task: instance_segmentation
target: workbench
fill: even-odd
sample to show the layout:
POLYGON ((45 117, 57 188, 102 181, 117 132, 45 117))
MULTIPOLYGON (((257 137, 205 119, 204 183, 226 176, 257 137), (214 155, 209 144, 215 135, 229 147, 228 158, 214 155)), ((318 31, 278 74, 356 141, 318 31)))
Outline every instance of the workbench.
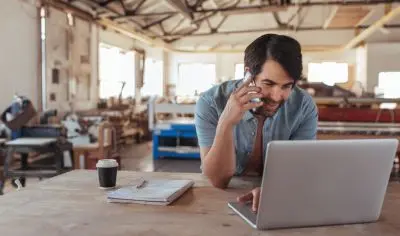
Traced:
POLYGON ((24 137, 8 141, 5 144, 7 148, 7 155, 4 162, 4 180, 0 182, 0 195, 2 194, 3 184, 6 180, 6 178, 13 178, 20 179, 21 184, 24 188, 26 177, 49 178, 69 170, 64 168, 63 159, 64 151, 72 151, 72 145, 68 142, 61 142, 56 138, 34 138, 24 137), (28 163, 28 157, 29 153, 38 153, 43 155, 47 155, 53 159, 53 163, 49 165, 31 164, 28 163), (12 168, 12 164, 15 152, 21 154, 21 163, 20 168, 12 168))
POLYGON ((190 117, 194 117, 195 104, 184 104, 162 103, 156 103, 153 97, 149 102, 148 113, 149 121, 148 128, 152 131, 153 145, 153 159, 156 160, 164 157, 173 158, 200 159, 200 151, 197 140, 196 130, 193 118, 182 118, 182 115, 186 114, 190 117), (156 119, 161 114, 169 114, 171 118, 165 119, 156 119))
POLYGON ((260 184, 257 179, 242 179, 234 178, 226 191, 212 187, 202 174, 180 173, 150 172, 140 172, 122 171, 118 172, 117 185, 123 185, 141 177, 152 178, 194 179, 195 186, 170 206, 107 203, 105 190, 98 189, 98 179, 96 171, 86 170, 75 170, 27 187, 19 191, 10 192, 0 198, 0 231, 2 235, 13 236, 20 236, 27 235, 31 236, 48 235, 56 236, 67 235, 83 236, 92 235, 100 236, 107 235, 129 236, 134 235, 164 235, 216 235, 220 236, 251 235, 261 235, 276 236, 286 235, 307 236, 311 235, 326 236, 356 235, 371 236, 381 235, 390 236, 398 236, 400 231, 400 182, 390 182, 382 211, 381 219, 376 223, 339 226, 300 228, 264 231, 258 231, 252 228, 228 207, 227 202, 235 200, 237 196, 260 184))
POLYGON ((175 119, 171 120, 159 121, 155 126, 153 132, 153 155, 154 161, 162 157, 183 158, 200 159, 200 150, 197 141, 197 137, 195 125, 193 119, 175 119))
MULTIPOLYGON (((396 138, 400 140, 400 124, 394 123, 382 123, 360 122, 318 122, 318 139, 375 139, 392 138, 396 138)), ((400 154, 400 144, 398 150, 398 154, 400 154)))

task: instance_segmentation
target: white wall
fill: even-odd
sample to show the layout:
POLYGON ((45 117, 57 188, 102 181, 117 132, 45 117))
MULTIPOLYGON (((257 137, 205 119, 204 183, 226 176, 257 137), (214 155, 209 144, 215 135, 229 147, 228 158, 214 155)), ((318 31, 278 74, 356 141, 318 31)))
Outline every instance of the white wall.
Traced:
POLYGON ((395 72, 393 71, 400 72, 400 43, 370 43, 366 45, 367 63, 367 89, 369 92, 373 92, 376 85, 378 85, 378 78, 379 72, 395 72))
POLYGON ((37 108, 38 103, 38 58, 39 52, 38 48, 39 42, 39 35, 37 23, 37 12, 34 5, 25 3, 23 1, 9 0, 1 0, 0 15, 0 30, 1 34, 0 41, 0 110, 1 113, 11 102, 14 94, 24 95, 30 98, 37 108))
POLYGON ((363 89, 366 89, 367 87, 367 52, 366 47, 361 47, 363 46, 356 48, 356 80, 362 83, 363 89))
POLYGON ((56 109, 59 111, 70 111, 72 108, 76 110, 84 110, 96 108, 98 101, 98 30, 98 26, 75 16, 74 26, 69 26, 67 19, 67 14, 63 11, 53 8, 49 8, 48 15, 46 19, 46 109, 56 109), (52 72, 56 67, 59 71, 59 79, 58 83, 53 83, 52 72), (55 100, 50 99, 52 94, 55 94, 55 100), (75 83, 74 90, 71 84, 73 81, 75 83))
POLYGON ((243 63, 244 57, 244 53, 230 54, 225 53, 225 54, 220 53, 216 55, 216 65, 217 63, 216 69, 217 79, 219 79, 223 81, 230 79, 235 79, 235 64, 243 63))

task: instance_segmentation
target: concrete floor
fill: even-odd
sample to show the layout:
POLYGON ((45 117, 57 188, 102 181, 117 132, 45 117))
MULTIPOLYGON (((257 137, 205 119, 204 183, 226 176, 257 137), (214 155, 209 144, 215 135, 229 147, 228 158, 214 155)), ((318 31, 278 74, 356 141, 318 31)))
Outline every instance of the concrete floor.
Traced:
POLYGON ((153 160, 152 153, 152 146, 151 142, 145 142, 147 143, 129 145, 125 146, 121 151, 121 169, 125 170, 142 171, 149 172, 153 171, 158 172, 181 172, 200 173, 200 160, 188 159, 183 159, 171 158, 165 159, 153 160))

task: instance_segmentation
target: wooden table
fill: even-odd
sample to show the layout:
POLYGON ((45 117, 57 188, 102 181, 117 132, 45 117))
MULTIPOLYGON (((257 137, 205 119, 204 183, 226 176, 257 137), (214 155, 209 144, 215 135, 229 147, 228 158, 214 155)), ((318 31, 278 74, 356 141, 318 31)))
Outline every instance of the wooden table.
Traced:
POLYGON ((176 235, 268 235, 272 236, 289 235, 303 236, 308 235, 330 236, 381 235, 399 235, 400 229, 400 183, 390 183, 385 201, 381 220, 377 223, 340 226, 260 231, 253 229, 231 210, 227 207, 227 202, 235 200, 236 196, 259 184, 251 180, 234 179, 231 184, 232 188, 226 190, 222 190, 211 187, 206 179, 199 174, 168 173, 152 172, 143 173, 120 171, 118 175, 118 185, 126 184, 139 177, 152 178, 158 177, 167 178, 190 178, 195 180, 195 186, 173 204, 169 206, 159 206, 107 203, 104 190, 98 188, 96 171, 84 170, 76 170, 41 182, 36 185, 31 185, 17 192, 12 192, 0 197, 0 229, 1 235, 13 236, 28 235, 50 235, 54 236, 63 235, 116 235, 125 236, 138 235, 142 236, 149 235, 153 236, 176 235))

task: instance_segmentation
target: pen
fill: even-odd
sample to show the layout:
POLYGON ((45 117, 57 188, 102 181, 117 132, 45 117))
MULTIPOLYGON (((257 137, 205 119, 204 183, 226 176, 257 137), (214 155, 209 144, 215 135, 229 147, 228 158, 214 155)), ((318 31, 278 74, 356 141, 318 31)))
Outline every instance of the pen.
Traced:
POLYGON ((142 188, 146 182, 143 178, 141 181, 142 182, 139 182, 136 186, 137 189, 142 188))

